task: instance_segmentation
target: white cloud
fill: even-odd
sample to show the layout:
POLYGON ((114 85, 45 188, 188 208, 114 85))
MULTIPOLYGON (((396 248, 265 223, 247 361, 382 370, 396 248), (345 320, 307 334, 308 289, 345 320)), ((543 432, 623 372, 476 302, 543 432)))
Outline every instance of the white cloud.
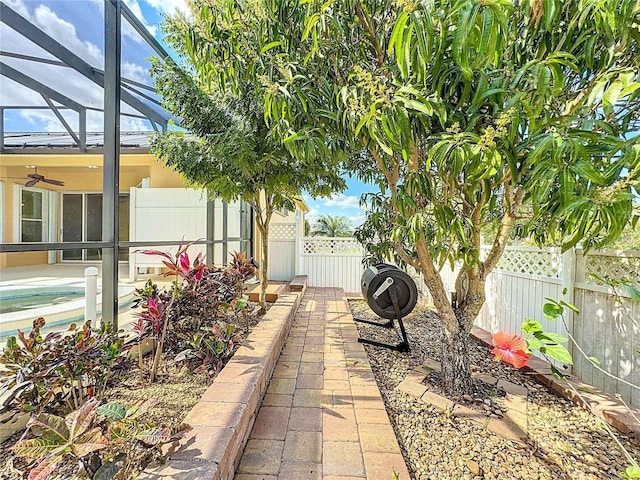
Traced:
POLYGON ((164 13, 173 14, 178 11, 186 14, 189 13, 189 9, 186 0, 145 0, 147 4, 156 9, 164 13))
POLYGON ((32 22, 53 38, 94 66, 102 69, 103 60, 103 56, 99 47, 91 42, 79 40, 75 26, 71 23, 59 17, 48 7, 40 4, 35 10, 32 22))
MULTIPOLYGON (((157 32, 157 27, 148 24, 144 17, 138 0, 124 0, 127 6, 138 19, 153 36, 155 36, 157 32)), ((144 43, 145 41, 133 28, 127 20, 122 22, 122 33, 133 40, 139 43, 144 43)))
POLYGON ((351 224, 354 228, 359 226, 364 222, 366 218, 366 214, 359 214, 361 215, 347 216, 347 217, 351 224))
POLYGON ((131 62, 123 62, 122 67, 122 76, 128 79, 136 81, 142 83, 149 84, 149 79, 148 68, 142 66, 131 62))
POLYGON ((20 15, 26 18, 29 18, 29 12, 23 0, 3 0, 9 7, 15 11, 20 15))
POLYGON ((345 209, 351 208, 360 209, 359 200, 356 196, 350 195, 345 195, 341 193, 329 199, 323 201, 323 204, 328 207, 344 208, 345 209))

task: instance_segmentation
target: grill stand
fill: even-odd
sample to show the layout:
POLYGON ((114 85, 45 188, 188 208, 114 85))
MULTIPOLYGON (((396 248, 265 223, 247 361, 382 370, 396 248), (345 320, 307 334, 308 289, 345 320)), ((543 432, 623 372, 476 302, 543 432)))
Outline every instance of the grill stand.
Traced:
MULTIPOLYGON (((389 293, 394 309, 399 326, 400 332, 399 335, 396 329, 396 333, 401 341, 396 344, 391 344, 380 342, 374 340, 362 338, 358 338, 358 342, 391 349, 401 352, 406 352, 410 350, 410 347, 404 326, 402 317, 400 313, 400 307, 398 301, 397 286, 391 283, 388 287, 389 293)), ((393 319, 390 319, 386 322, 382 323, 364 319, 354 318, 355 321, 385 328, 392 328, 395 330, 393 319)))

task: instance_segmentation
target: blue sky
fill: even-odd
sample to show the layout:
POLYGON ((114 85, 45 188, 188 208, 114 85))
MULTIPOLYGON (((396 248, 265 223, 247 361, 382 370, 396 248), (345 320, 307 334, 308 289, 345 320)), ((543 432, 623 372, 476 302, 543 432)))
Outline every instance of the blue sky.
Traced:
MULTIPOLYGON (((103 0, 3 0, 7 5, 95 67, 102 70, 104 62, 103 0)), ((311 209, 308 218, 311 222, 321 214, 346 216, 355 228, 364 220, 364 210, 359 207, 360 194, 375 188, 366 186, 354 178, 348 178, 348 190, 329 199, 312 199, 307 195, 303 196, 311 209)), ((45 82, 58 91, 71 97, 80 99, 83 103, 101 108, 103 102, 101 89, 96 89, 94 84, 69 69, 47 65, 45 82)), ((150 48, 128 24, 123 20, 122 72, 123 76, 142 83, 150 84, 146 59, 153 54, 150 48)), ((156 38, 162 42, 161 22, 164 14, 187 10, 185 0, 123 0, 126 4, 156 38)), ((5 110, 5 131, 59 132, 65 129, 50 110, 5 110)), ((44 105, 42 98, 13 81, 0 76, 0 105, 44 105)), ((53 59, 49 54, 4 25, 0 23, 0 34, 2 38, 2 50, 53 59)), ((37 79, 45 69, 37 63, 3 57, 3 61, 37 79)), ((140 119, 122 117, 121 130, 151 130, 150 124, 140 119)), ((87 116, 87 127, 89 131, 101 131, 103 123, 102 114, 89 112, 87 116)), ((72 128, 77 128, 78 116, 72 112, 62 112, 72 128)))

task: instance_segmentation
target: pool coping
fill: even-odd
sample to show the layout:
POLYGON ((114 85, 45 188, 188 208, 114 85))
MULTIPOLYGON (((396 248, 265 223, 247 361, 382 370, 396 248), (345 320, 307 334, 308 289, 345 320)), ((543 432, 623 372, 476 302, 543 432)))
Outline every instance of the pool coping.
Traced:
POLYGON ((274 303, 194 407, 189 412, 183 421, 193 428, 182 438, 163 447, 166 463, 147 469, 137 478, 147 480, 172 479, 194 480, 198 479, 229 480, 233 478, 257 415, 258 411, 299 305, 306 290, 306 281, 300 291, 285 293, 274 303))

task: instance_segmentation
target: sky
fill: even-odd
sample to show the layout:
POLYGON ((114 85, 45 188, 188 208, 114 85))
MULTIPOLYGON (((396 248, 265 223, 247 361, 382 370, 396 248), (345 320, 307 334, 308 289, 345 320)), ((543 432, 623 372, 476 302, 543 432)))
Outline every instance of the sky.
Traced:
MULTIPOLYGON (((103 0, 0 0, 93 66, 102 70, 104 65, 104 51, 103 0)), ((103 91, 80 75, 67 68, 48 65, 44 70, 42 64, 3 56, 0 60, 18 70, 87 105, 103 108, 103 91)), ((311 210, 307 217, 312 224, 319 215, 346 216, 355 228, 365 219, 364 211, 359 205, 360 195, 375 188, 348 177, 346 191, 329 199, 312 199, 307 195, 303 196, 311 210)), ((147 58, 153 54, 152 50, 132 28, 123 19, 122 76, 150 86, 147 58)), ((129 8, 155 37, 162 43, 161 23, 165 14, 172 14, 177 11, 187 11, 185 0, 123 0, 129 8)), ((19 110, 5 110, 5 132, 60 132, 65 128, 50 110, 19 110)), ((43 99, 18 83, 0 76, 0 104, 4 106, 46 106, 43 99)), ((0 22, 0 50, 30 55, 48 59, 55 58, 0 22)), ((121 126, 122 131, 151 130, 150 122, 137 118, 122 117, 121 126)), ((87 131, 102 131, 103 119, 100 113, 88 111, 87 116, 87 131)), ((78 115, 71 111, 62 111, 64 118, 74 130, 78 128, 78 115)), ((136 113, 123 104, 123 112, 136 113)))

